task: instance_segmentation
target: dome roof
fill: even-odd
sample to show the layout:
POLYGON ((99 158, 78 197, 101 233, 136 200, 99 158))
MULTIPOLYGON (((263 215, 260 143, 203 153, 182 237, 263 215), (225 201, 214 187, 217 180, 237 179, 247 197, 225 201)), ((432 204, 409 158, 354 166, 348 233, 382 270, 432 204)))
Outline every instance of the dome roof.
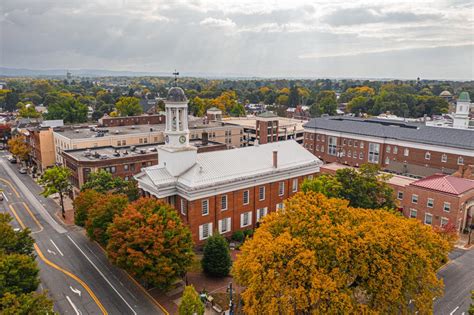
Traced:
POLYGON ((452 95, 449 91, 445 90, 441 92, 440 95, 441 96, 452 96, 452 95))
POLYGON ((173 87, 169 89, 167 97, 167 101, 174 102, 187 102, 187 99, 185 94, 182 88, 178 87, 173 87))

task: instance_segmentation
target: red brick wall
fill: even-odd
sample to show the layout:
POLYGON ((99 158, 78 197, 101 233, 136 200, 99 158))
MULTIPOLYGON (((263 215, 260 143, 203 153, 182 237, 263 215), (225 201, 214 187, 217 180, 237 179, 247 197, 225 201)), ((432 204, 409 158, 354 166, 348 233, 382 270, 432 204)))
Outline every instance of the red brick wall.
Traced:
MULTIPOLYGON (((323 134, 311 133, 305 132, 304 143, 304 147, 327 163, 333 162, 346 163, 351 166, 357 166, 368 162, 368 149, 370 141, 356 140, 352 138, 337 137, 337 142, 338 152, 345 150, 345 156, 339 157, 328 154, 328 136, 323 134), (360 159, 359 153, 363 152, 363 158, 360 159), (357 152, 357 159, 353 155, 354 151, 357 152), (348 150, 351 150, 351 157, 348 156, 348 150), (360 148, 361 143, 363 143, 364 148, 360 148), (320 149, 324 145, 324 152, 320 149), (357 147, 353 144, 357 141, 357 147)), ((404 155, 405 147, 398 145, 396 155, 394 152, 394 145, 385 145, 381 143, 380 145, 379 166, 385 166, 386 157, 393 161, 424 166, 427 165, 434 168, 445 168, 455 170, 460 166, 457 164, 459 155, 447 154, 447 161, 442 163, 441 159, 444 152, 440 151, 428 151, 424 149, 407 148, 409 151, 408 157, 404 155), (425 152, 430 152, 431 156, 430 160, 425 159, 425 152), (387 146, 390 146, 390 153, 387 152, 387 146)), ((463 156, 465 165, 470 165, 474 164, 474 157, 463 156)))
MULTIPOLYGON (((222 194, 201 199, 188 202, 188 210, 186 216, 180 215, 190 228, 195 245, 202 245, 205 241, 199 241, 199 226, 206 223, 213 222, 213 233, 218 233, 218 221, 231 216, 231 230, 223 235, 229 238, 235 231, 253 229, 257 221, 257 209, 263 208, 267 207, 267 214, 276 211, 276 205, 283 202, 283 200, 296 194, 292 190, 292 179, 284 180, 285 184, 285 192, 283 196, 279 196, 279 182, 275 182, 226 193, 227 197, 227 210, 221 210, 221 198, 222 194), (246 227, 241 228, 240 218, 241 214, 250 211, 252 212, 252 224, 246 227), (209 214, 202 216, 202 200, 209 199, 209 214), (243 205, 243 195, 245 190, 249 190, 249 204, 243 205), (265 200, 259 200, 259 187, 265 186, 265 200)), ((302 176, 297 178, 299 187, 306 177, 302 176)), ((177 197, 176 208, 180 212, 180 197, 177 197)))
POLYGON ((165 115, 143 115, 141 116, 119 117, 110 117, 102 118, 102 126, 107 127, 124 126, 133 125, 154 124, 158 124, 165 123, 165 115))

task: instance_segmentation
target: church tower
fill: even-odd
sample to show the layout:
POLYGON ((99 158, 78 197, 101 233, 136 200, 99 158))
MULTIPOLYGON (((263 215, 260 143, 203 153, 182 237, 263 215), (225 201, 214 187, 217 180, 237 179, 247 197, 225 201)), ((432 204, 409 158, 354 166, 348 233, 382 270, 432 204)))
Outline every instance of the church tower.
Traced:
POLYGON ((158 147, 158 158, 159 164, 164 166, 172 176, 178 176, 196 163, 197 153, 197 148, 189 144, 188 113, 188 102, 184 92, 180 87, 172 87, 168 92, 167 98, 165 102, 166 119, 165 140, 165 145, 158 147))
POLYGON ((467 129, 469 126, 470 98, 468 92, 461 92, 458 99, 457 98, 456 107, 456 111, 454 115, 453 126, 455 128, 460 128, 467 129))

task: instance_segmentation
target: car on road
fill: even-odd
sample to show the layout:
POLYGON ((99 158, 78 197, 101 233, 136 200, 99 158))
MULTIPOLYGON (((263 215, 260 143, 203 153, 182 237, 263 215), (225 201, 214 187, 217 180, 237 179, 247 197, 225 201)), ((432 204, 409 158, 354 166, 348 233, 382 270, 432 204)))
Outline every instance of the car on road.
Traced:
POLYGON ((4 199, 4 197, 3 192, 0 192, 0 201, 3 201, 4 199))
POLYGON ((11 163, 14 164, 18 163, 17 162, 16 158, 12 156, 8 156, 7 160, 11 163))
POLYGON ((22 174, 27 174, 27 168, 25 167, 23 167, 19 169, 19 173, 22 174))

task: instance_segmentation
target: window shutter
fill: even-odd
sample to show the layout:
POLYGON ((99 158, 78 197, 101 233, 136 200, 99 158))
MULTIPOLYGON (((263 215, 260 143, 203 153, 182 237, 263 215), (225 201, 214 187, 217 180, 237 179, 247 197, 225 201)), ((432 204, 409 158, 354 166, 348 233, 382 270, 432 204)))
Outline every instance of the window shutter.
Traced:
POLYGON ((222 220, 219 220, 218 223, 218 229, 219 233, 222 233, 222 220))
POLYGON ((240 227, 241 227, 245 226, 243 225, 244 219, 244 214, 243 212, 240 216, 240 227))
POLYGON ((213 234, 213 223, 209 223, 209 236, 212 236, 213 234))
POLYGON ((199 239, 202 240, 203 238, 203 225, 200 225, 199 228, 199 239))

